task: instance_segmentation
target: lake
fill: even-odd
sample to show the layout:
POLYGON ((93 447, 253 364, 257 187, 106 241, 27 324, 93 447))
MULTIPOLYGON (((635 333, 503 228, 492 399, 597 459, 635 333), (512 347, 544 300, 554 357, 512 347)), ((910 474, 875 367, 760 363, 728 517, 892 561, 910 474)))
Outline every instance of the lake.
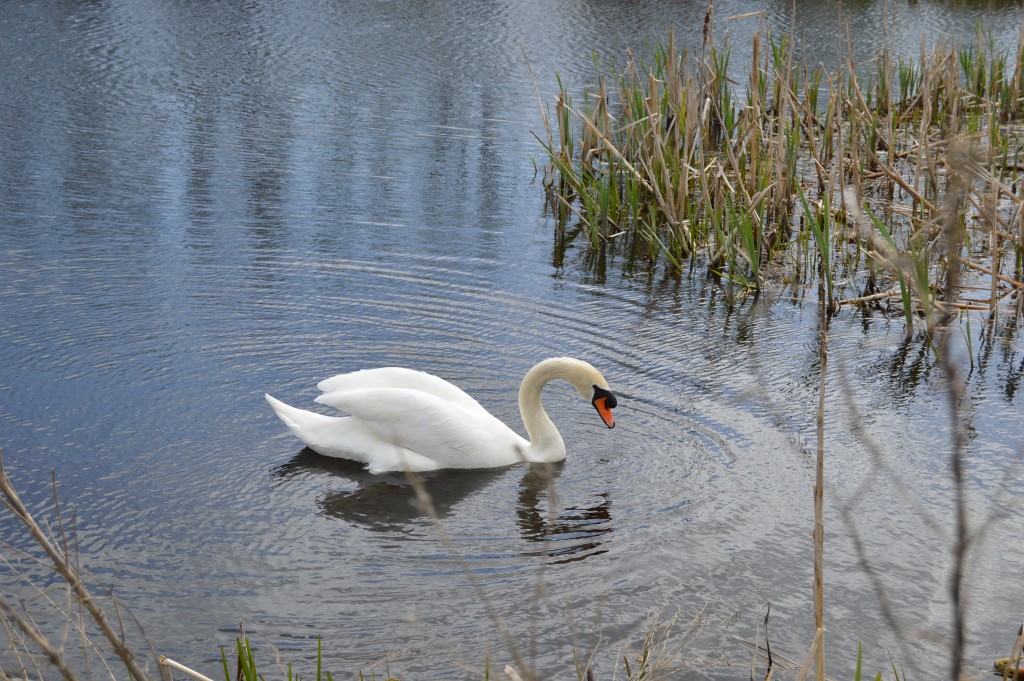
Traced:
MULTIPOLYGON (((618 59, 675 29, 680 45, 699 48, 706 4, 657 0, 536 3, 352 1, 342 2, 185 2, 6 3, 0 29, 0 444, 8 471, 33 510, 44 514, 52 502, 51 469, 90 585, 116 594, 160 652, 216 677, 221 646, 233 646, 240 620, 272 677, 272 645, 309 678, 319 636, 334 677, 467 678, 463 664, 495 674, 511 661, 507 638, 548 678, 574 678, 573 651, 603 679, 626 675, 620 658, 641 645, 652 618, 678 620, 667 640, 681 679, 748 675, 753 649, 736 639, 762 642, 766 602, 772 651, 802 660, 813 635, 811 588, 818 314, 813 290, 804 299, 772 291, 734 307, 700 265, 680 278, 591 252, 582 238, 561 244, 541 186, 540 100, 553 107, 558 77, 575 93, 594 81, 593 52, 618 59), (551 384, 544 403, 564 436, 569 454, 553 478, 526 466, 426 475, 441 528, 410 504, 412 489, 403 475, 377 475, 305 451, 266 405, 263 393, 311 409, 319 379, 387 364, 422 369, 453 381, 521 433, 516 394, 522 375, 540 359, 561 354, 586 359, 602 371, 620 400, 611 432, 566 384, 551 384)), ((941 369, 921 337, 904 343, 903 321, 844 309, 831 323, 826 442, 826 619, 830 673, 851 676, 860 640, 869 673, 889 670, 889 655, 913 677, 947 670, 952 486, 948 472, 949 430, 941 369), (894 631, 853 542, 859 536, 901 630, 894 631), (853 424, 879 444, 877 457, 853 424)), ((977 316, 954 327, 963 372, 971 520, 978 525, 997 514, 970 561, 969 665, 979 671, 1009 652, 1022 605, 1021 340, 1011 331, 981 343, 977 316), (964 339, 970 332, 976 367, 971 371, 964 339)), ((845 11, 859 58, 869 59, 888 36, 911 58, 940 37, 973 41, 977 23, 1004 49, 1015 50, 1024 8, 1012 3, 832 2, 716 2, 715 38, 732 37, 732 67, 741 83, 758 23, 796 35, 810 63, 837 61, 845 11)), ((6 568, 0 577, 5 593, 30 594, 6 568)), ((3 540, 19 545, 13 521, 2 519, 3 540)))

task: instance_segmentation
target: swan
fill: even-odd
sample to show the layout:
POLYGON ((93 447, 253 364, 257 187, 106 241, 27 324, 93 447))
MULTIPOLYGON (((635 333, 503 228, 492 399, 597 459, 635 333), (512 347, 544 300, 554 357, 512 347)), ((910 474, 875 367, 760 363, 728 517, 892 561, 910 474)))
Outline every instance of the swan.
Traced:
POLYGON ((322 393, 315 401, 351 414, 344 417, 329 416, 292 407, 265 393, 266 400, 294 435, 319 454, 361 462, 372 473, 403 471, 419 472, 450 468, 491 468, 522 462, 555 462, 565 459, 566 450, 561 435, 541 405, 541 391, 550 380, 565 379, 586 399, 590 400, 608 429, 615 427, 612 410, 618 404, 603 375, 588 363, 574 358, 561 357, 542 360, 524 376, 518 398, 522 419, 530 440, 525 439, 488 412, 469 394, 437 376, 407 368, 385 367, 342 374, 321 381, 317 387, 322 393))

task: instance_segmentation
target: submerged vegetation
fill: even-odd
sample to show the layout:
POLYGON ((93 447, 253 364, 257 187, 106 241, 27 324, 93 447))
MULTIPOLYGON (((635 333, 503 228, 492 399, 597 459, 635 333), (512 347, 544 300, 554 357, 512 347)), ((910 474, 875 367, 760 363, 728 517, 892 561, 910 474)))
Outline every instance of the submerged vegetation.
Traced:
POLYGON ((789 287, 797 296, 816 283, 829 314, 844 305, 890 310, 905 317, 908 337, 919 322, 928 330, 961 311, 985 311, 992 321, 1007 298, 1020 302, 1024 265, 1021 173, 1024 169, 1024 33, 1014 54, 1001 54, 983 34, 967 47, 943 43, 911 60, 896 55, 891 44, 867 63, 856 61, 849 43, 838 70, 800 62, 792 39, 763 30, 753 36, 748 78, 740 84, 729 79, 731 46, 714 42, 709 8, 700 49, 681 50, 670 32, 666 43, 650 45, 648 61, 628 53, 624 67, 597 59, 596 81, 577 105, 562 81, 552 117, 545 115, 546 186, 561 228, 577 225, 594 248, 613 249, 633 267, 663 265, 677 274, 702 262, 733 296, 789 287), (950 286, 951 254, 965 275, 960 285, 950 286), (954 237, 949 253, 940 237, 946 227, 954 237))

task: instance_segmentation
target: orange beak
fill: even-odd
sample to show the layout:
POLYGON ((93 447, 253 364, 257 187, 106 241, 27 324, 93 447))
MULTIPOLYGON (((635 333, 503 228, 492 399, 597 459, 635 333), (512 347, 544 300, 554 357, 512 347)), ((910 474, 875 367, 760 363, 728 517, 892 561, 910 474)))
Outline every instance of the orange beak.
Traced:
POLYGON ((592 402, 602 420, 609 429, 614 428, 615 421, 612 410, 617 405, 617 401, 614 395, 608 390, 594 385, 594 397, 592 402))

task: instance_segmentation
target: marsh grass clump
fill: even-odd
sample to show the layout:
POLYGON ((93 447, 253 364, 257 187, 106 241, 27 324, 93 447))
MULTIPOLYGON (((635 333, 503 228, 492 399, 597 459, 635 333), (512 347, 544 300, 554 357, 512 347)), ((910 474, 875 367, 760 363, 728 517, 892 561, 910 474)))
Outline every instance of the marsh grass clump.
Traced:
POLYGON ((1021 172, 1024 168, 1024 38, 1011 56, 997 51, 991 40, 979 33, 976 44, 963 47, 942 43, 913 61, 895 55, 891 44, 867 63, 856 62, 851 45, 834 73, 799 61, 792 40, 763 29, 752 37, 751 62, 742 84, 730 80, 730 43, 716 44, 709 29, 699 50, 680 50, 671 31, 665 43, 648 45, 646 60, 628 52, 624 66, 598 59, 594 88, 585 90, 578 106, 560 80, 553 125, 542 144, 548 159, 544 183, 561 228, 576 223, 594 249, 625 251, 627 261, 682 271, 700 261, 735 294, 752 293, 767 286, 799 288, 818 282, 823 304, 832 312, 846 304, 904 315, 909 335, 938 308, 946 317, 974 309, 996 315, 1002 300, 1020 293, 1024 265, 1021 172), (963 234, 959 266, 970 276, 955 290, 947 288, 949 259, 938 238, 948 215, 963 234))

